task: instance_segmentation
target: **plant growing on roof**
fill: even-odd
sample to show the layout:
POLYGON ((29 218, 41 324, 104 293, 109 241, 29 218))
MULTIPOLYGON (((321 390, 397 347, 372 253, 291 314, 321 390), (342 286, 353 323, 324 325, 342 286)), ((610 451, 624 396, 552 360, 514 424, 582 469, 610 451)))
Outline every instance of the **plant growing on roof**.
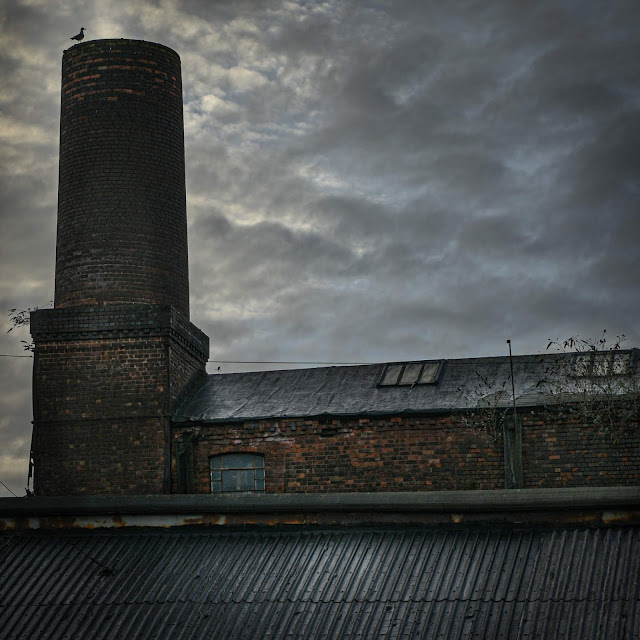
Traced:
POLYGON ((460 425, 473 430, 486 432, 495 443, 502 436, 504 423, 509 413, 509 406, 504 404, 509 398, 507 385, 508 379, 493 383, 479 371, 475 371, 476 380, 470 389, 460 387, 456 390, 466 399, 469 409, 458 412, 453 419, 460 425))
POLYGON ((598 340, 586 339, 575 336, 562 340, 549 340, 547 350, 553 349, 556 353, 572 355, 558 360, 558 364, 548 371, 543 387, 550 400, 547 405, 562 405, 564 411, 584 425, 609 434, 615 440, 631 427, 637 427, 640 416, 640 381, 637 371, 638 350, 623 350, 621 345, 625 340, 624 333, 609 341, 605 329, 598 340))
MULTIPOLYGON (((528 388, 520 389, 515 402, 520 406, 535 406, 546 419, 570 418, 587 427, 610 435, 615 441, 630 428, 637 427, 640 417, 640 377, 637 372, 638 349, 624 350, 621 346, 625 339, 623 334, 611 341, 606 337, 606 329, 598 339, 585 339, 575 336, 562 340, 549 340, 546 350, 552 353, 539 355, 540 377, 528 388)), ((503 434, 503 429, 512 412, 511 379, 507 378, 491 381, 482 372, 476 371, 477 381, 471 388, 458 388, 459 392, 466 397, 468 409, 455 416, 459 423, 469 428, 483 430, 496 440, 503 434)))

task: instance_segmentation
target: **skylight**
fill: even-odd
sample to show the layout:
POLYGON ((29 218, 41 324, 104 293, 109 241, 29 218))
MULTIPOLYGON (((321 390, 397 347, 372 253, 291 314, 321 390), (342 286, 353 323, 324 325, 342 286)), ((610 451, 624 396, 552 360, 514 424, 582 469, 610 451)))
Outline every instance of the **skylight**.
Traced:
POLYGON ((379 382, 379 386, 412 386, 418 384, 433 384, 437 382, 438 377, 441 367, 441 361, 424 361, 420 362, 396 363, 387 364, 379 382))
POLYGON ((631 361, 632 353, 626 352, 610 351, 612 352, 594 352, 580 353, 576 355, 573 366, 575 375, 579 377, 584 377, 588 376, 597 377, 601 377, 617 375, 624 375, 631 372, 631 361))

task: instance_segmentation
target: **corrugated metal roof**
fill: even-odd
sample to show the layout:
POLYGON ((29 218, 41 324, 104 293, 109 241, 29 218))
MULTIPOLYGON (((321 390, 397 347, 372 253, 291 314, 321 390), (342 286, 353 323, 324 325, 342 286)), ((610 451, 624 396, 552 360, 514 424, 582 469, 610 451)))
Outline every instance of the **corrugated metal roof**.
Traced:
POLYGON ((221 531, 208 529, 184 531, 128 530, 85 533, 11 534, 0 537, 0 636, 10 638, 266 638, 528 638, 635 638, 640 634, 640 526, 576 530, 495 529, 318 529, 221 531), (106 576, 99 563, 115 570, 106 576))
MULTIPOLYGON (((208 375, 178 408, 173 418, 174 422, 216 422, 329 415, 336 416, 364 416, 445 411, 482 406, 505 407, 512 403, 510 364, 509 357, 444 360, 437 383, 400 386, 378 386, 386 364, 208 375)), ((581 380, 573 377, 573 354, 542 354, 513 357, 516 400, 520 406, 533 406, 567 399, 572 392, 581 393, 581 380)), ((620 352, 635 357, 634 349, 620 352)))

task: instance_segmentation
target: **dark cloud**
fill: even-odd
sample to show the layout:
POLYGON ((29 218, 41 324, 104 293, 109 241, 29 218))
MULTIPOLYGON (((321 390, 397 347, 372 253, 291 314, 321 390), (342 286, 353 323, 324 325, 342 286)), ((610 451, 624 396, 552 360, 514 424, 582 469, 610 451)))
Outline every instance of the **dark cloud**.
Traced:
POLYGON ((634 191, 637 198, 638 177, 640 173, 640 111, 622 113, 596 132, 594 137, 576 151, 571 163, 567 163, 565 174, 575 186, 575 195, 583 201, 575 204, 590 204, 591 209, 610 202, 625 209, 625 203, 633 204, 634 191))

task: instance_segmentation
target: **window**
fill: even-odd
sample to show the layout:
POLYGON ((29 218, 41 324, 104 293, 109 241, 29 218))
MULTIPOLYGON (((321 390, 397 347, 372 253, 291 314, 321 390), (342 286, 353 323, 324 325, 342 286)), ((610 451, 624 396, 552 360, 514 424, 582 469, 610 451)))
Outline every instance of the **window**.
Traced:
POLYGON ((441 361, 432 361, 428 362, 423 362, 397 363, 387 364, 379 382, 379 386, 412 386, 416 384, 433 384, 437 382, 441 367, 441 361))
POLYGON ((214 456, 210 459, 211 481, 211 493, 226 492, 264 492, 265 486, 264 456, 252 453, 231 453, 214 456))
POLYGON ((631 362, 632 353, 624 352, 612 351, 610 352, 592 352, 580 353, 575 356, 574 363, 574 375, 580 377, 592 376, 595 377, 602 377, 614 375, 622 375, 630 373, 632 369, 631 362))

